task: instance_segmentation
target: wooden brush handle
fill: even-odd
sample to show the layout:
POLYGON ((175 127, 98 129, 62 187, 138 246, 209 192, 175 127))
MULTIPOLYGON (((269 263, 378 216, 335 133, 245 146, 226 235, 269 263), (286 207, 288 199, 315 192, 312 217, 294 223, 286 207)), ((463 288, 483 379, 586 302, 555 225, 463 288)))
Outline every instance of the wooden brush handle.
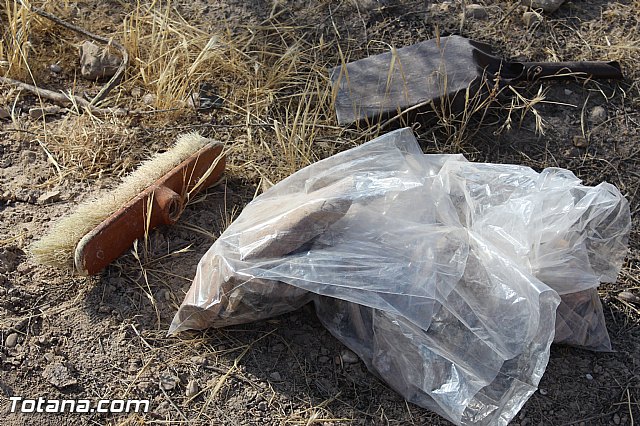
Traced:
POLYGON ((181 195, 166 186, 159 186, 153 193, 153 206, 150 214, 158 218, 152 221, 167 225, 171 225, 177 222, 182 212, 184 201, 181 195))
POLYGON ((617 61, 604 62, 598 61, 585 61, 581 62, 532 62, 512 63, 516 65, 520 64, 523 68, 519 80, 532 81, 542 78, 561 79, 571 78, 580 76, 597 79, 614 79, 618 80, 623 78, 622 71, 620 65, 617 61))

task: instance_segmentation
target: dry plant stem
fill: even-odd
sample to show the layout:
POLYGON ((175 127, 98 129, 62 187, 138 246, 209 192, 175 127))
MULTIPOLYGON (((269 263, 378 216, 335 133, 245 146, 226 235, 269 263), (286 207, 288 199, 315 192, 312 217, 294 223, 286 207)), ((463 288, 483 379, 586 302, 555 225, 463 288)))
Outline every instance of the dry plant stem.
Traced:
POLYGON ((49 90, 40 88, 20 81, 0 76, 0 83, 12 85, 21 89, 29 91, 38 96, 52 101, 64 106, 79 107, 83 108, 97 116, 119 116, 148 114, 172 111, 176 109, 167 109, 147 111, 134 110, 130 111, 122 108, 102 108, 94 106, 88 101, 78 96, 56 92, 49 90))
MULTIPOLYGON (((107 83, 102 88, 98 94, 88 103, 89 107, 81 105, 88 109, 94 109, 92 112, 99 112, 95 109, 95 105, 105 98, 111 90, 117 86, 121 81, 129 61, 129 56, 127 51, 124 46, 116 41, 93 33, 85 29, 67 22, 56 16, 38 8, 28 6, 21 0, 17 0, 21 5, 31 11, 59 25, 97 41, 113 46, 120 51, 122 58, 121 63, 116 72, 107 83)), ((73 97, 77 100, 81 98, 73 97)), ((32 91, 32 89, 26 89, 32 91)))
POLYGON ((20 81, 5 77, 0 76, 0 83, 8 84, 33 93, 38 96, 52 101, 65 106, 78 106, 87 110, 96 115, 124 115, 128 112, 124 110, 114 109, 106 109, 93 106, 90 102, 80 97, 74 95, 61 93, 37 87, 20 81))

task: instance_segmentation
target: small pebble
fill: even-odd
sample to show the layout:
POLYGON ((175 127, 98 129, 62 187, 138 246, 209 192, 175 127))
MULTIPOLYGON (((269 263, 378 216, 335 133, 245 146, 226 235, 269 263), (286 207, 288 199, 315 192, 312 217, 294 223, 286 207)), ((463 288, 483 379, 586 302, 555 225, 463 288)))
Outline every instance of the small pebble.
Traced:
POLYGON ((191 358, 191 362, 194 364, 202 366, 206 366, 208 363, 208 359, 204 356, 202 356, 198 355, 191 358))
POLYGON ((465 9, 465 17, 468 18, 482 20, 480 19, 485 19, 488 17, 488 13, 485 7, 481 5, 477 4, 469 4, 465 9))
POLYGON ((615 425, 619 425, 621 422, 620 416, 616 413, 613 417, 613 421, 615 425))
POLYGON ((185 394, 187 398, 189 398, 193 397, 199 392, 199 388, 198 383, 194 380, 193 379, 189 381, 187 385, 185 394))
POLYGON ((587 380, 593 380, 593 376, 590 374, 586 374, 586 376, 585 376, 587 380))
POLYGON ((175 388, 181 380, 175 375, 167 370, 160 375, 159 381, 159 385, 160 389, 167 390, 171 390, 175 388))
POLYGON ((12 348, 16 346, 18 339, 18 334, 16 333, 12 333, 8 335, 5 342, 5 346, 9 348, 12 348))
POLYGON ((62 71, 62 67, 58 64, 51 64, 49 67, 50 71, 54 73, 59 73, 62 71))
POLYGON ((546 13, 552 13, 556 11, 566 0, 523 0, 522 3, 534 9, 542 9, 546 13))
POLYGON ((605 109, 601 106, 596 106, 591 110, 590 115, 590 119, 595 125, 604 123, 607 119, 607 113, 605 109))
POLYGON ((146 93, 142 98, 143 103, 150 106, 154 104, 155 104, 156 98, 156 96, 155 95, 151 93, 146 93))
POLYGON ((632 293, 628 291, 624 291, 620 293, 617 296, 618 299, 629 303, 640 303, 640 297, 639 297, 632 293))
POLYGON ((90 41, 85 41, 80 47, 80 54, 81 76, 89 80, 94 80, 102 78, 109 78, 115 74, 122 60, 119 56, 110 52, 108 48, 99 46, 90 41))
POLYGON ((77 384, 77 380, 71 370, 66 363, 58 362, 53 362, 45 367, 42 373, 42 377, 49 381, 54 386, 61 389, 77 384))
POLYGON ((11 328, 16 332, 25 328, 26 327, 28 322, 24 319, 22 319, 12 324, 11 328))
POLYGON ((42 108, 30 108, 28 114, 32 119, 39 119, 43 117, 45 115, 42 108))
POLYGON ((329 357, 325 356, 321 356, 318 358, 318 362, 323 363, 327 363, 329 361, 329 357))
POLYGON ((565 96, 569 96, 573 94, 573 91, 569 89, 564 89, 564 92, 565 96))
POLYGON ((542 21, 542 16, 536 12, 532 11, 529 11, 524 13, 522 19, 526 26, 529 27, 533 25, 542 21))
POLYGON ((359 359, 355 353, 347 349, 346 349, 341 352, 341 358, 342 362, 346 364, 351 364, 356 363, 360 360, 359 359))
POLYGON ((30 118, 35 119, 39 119, 47 115, 58 114, 61 110, 60 106, 55 105, 50 106, 30 108, 28 114, 30 118))
POLYGON ((587 147, 588 145, 586 138, 580 135, 577 135, 573 137, 573 145, 577 147, 582 148, 587 147))
POLYGON ((285 348, 284 344, 280 343, 277 343, 271 347, 271 350, 274 352, 282 352, 285 348))
POLYGON ((274 380, 275 381, 281 381, 282 379, 282 378, 279 372, 275 371, 270 374, 270 378, 274 380))
POLYGON ((3 108, 0 107, 0 119, 5 119, 10 117, 11 115, 8 111, 3 108))
POLYGON ((548 391, 545 389, 541 389, 543 388, 539 389, 539 393, 544 396, 548 394, 548 391))
POLYGON ((46 204, 55 202, 60 200, 60 198, 61 192, 56 190, 52 191, 50 191, 43 194, 39 196, 37 200, 39 204, 46 204))

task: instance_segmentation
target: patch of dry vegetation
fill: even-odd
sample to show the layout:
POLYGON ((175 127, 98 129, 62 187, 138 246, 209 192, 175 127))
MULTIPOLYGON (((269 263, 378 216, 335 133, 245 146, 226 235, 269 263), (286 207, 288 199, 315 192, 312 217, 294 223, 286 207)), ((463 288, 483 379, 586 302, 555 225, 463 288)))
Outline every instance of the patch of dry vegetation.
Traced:
MULTIPOLYGON (((47 19, 41 17, 17 1, 13 0, 5 0, 0 3, 0 23, 2 27, 2 32, 0 40, 0 72, 5 76, 11 77, 28 82, 40 82, 45 76, 46 66, 53 58, 66 59, 71 58, 74 47, 65 41, 66 32, 47 19)), ((71 8, 68 0, 60 1, 45 0, 38 6, 48 12, 67 17, 71 12, 71 8)))
POLYGON ((102 178, 105 172, 118 177, 122 178, 134 168, 138 159, 153 154, 139 144, 137 139, 138 133, 136 129, 128 127, 126 123, 116 120, 103 120, 88 114, 78 116, 67 116, 47 133, 48 136, 43 144, 50 152, 54 153, 56 162, 63 166, 56 177, 63 178, 81 176, 86 179, 93 180, 102 178))
POLYGON ((636 0, 626 5, 621 2, 609 2, 602 12, 600 19, 581 22, 577 30, 575 30, 577 42, 570 43, 567 47, 567 53, 572 53, 581 59, 590 60, 616 60, 621 62, 626 76, 632 80, 640 79, 640 70, 638 66, 640 59, 640 1, 636 0))
MULTIPOLYGON (((177 121, 188 122, 231 143, 229 173, 253 182, 260 187, 267 187, 316 160, 377 136, 388 129, 387 122, 353 131, 335 128, 331 89, 326 69, 352 56, 354 52, 342 52, 331 42, 308 40, 303 29, 269 19, 260 25, 243 26, 224 24, 206 31, 189 23, 172 2, 138 2, 122 13, 118 31, 107 35, 121 42, 129 52, 130 62, 125 79, 110 95, 105 104, 146 113, 141 117, 92 117, 88 113, 70 117, 55 124, 43 123, 34 130, 53 159, 52 176, 91 179, 107 175, 122 176, 159 146, 157 141, 141 135, 136 124, 149 125, 155 128, 170 127, 177 121), (223 101, 222 107, 212 112, 208 123, 202 123, 202 117, 194 113, 193 104, 203 83, 213 86, 223 101)), ((34 47, 34 28, 48 25, 47 33, 68 46, 77 46, 81 40, 13 2, 5 1, 4 15, 11 24, 3 39, 1 54, 10 65, 6 75, 19 76, 33 68, 30 62, 47 63, 40 50, 34 47)), ((461 151, 479 128, 496 97, 494 93, 487 101, 469 93, 466 98, 466 108, 460 113, 452 113, 447 107, 436 110, 442 150, 461 151)), ((541 92, 531 99, 523 95, 515 98, 508 110, 536 114, 539 131, 543 123, 535 109, 535 104, 544 100, 541 92)), ((71 7, 66 3, 54 7, 54 2, 47 1, 40 5, 72 21, 71 7)), ((86 83, 79 81, 77 87, 65 89, 77 93, 85 89, 86 83)), ((174 130, 159 145, 168 146, 175 137, 174 130)), ((515 115, 508 113, 503 128, 510 128, 515 115)))
MULTIPOLYGON (((230 28, 221 26, 207 32, 188 23, 170 2, 138 3, 124 15, 118 32, 111 35, 126 47, 131 59, 125 80, 111 93, 105 104, 141 111, 147 115, 136 119, 155 128, 169 127, 177 121, 194 121, 193 104, 202 83, 212 85, 223 100, 222 107, 212 113, 211 122, 225 122, 229 125, 218 125, 232 144, 229 167, 230 173, 258 182, 272 184, 318 159, 318 155, 329 155, 335 152, 330 145, 325 153, 313 148, 318 137, 331 141, 336 139, 342 131, 330 126, 333 116, 328 78, 323 61, 332 46, 328 44, 313 45, 300 36, 296 28, 275 24, 252 27, 230 28), (130 96, 134 90, 151 96, 142 101, 143 96, 130 96)), ((93 179, 106 173, 118 175, 131 170, 131 165, 149 154, 144 146, 155 141, 140 140, 130 117, 92 117, 88 112, 77 117, 72 115, 59 123, 44 124, 33 128, 51 154, 60 170, 51 170, 59 176, 72 176, 93 179)), ((4 75, 26 78, 35 63, 47 63, 38 50, 33 48, 35 26, 40 32, 43 18, 8 0, 3 16, 11 23, 12 32, 5 34, 1 51, 4 62, 10 64, 4 75)), ((68 46, 81 41, 59 29, 58 38, 66 36, 68 46)), ((61 7, 56 11, 70 21, 69 9, 61 7)), ((88 84, 78 81, 77 93, 88 84)), ((217 126, 202 126, 205 132, 217 126)))

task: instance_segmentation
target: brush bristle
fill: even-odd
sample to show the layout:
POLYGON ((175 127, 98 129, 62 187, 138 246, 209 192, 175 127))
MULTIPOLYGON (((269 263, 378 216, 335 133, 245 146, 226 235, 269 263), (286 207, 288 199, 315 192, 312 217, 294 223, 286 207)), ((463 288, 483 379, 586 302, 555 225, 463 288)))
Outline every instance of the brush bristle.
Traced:
POLYGON ((141 164, 139 168, 124 179, 122 183, 114 190, 100 196, 94 200, 81 204, 74 213, 56 222, 47 235, 32 244, 29 250, 36 262, 64 269, 72 268, 75 248, 82 237, 122 207, 158 179, 212 141, 194 132, 182 135, 178 138, 174 147, 163 153, 158 154, 141 164))

